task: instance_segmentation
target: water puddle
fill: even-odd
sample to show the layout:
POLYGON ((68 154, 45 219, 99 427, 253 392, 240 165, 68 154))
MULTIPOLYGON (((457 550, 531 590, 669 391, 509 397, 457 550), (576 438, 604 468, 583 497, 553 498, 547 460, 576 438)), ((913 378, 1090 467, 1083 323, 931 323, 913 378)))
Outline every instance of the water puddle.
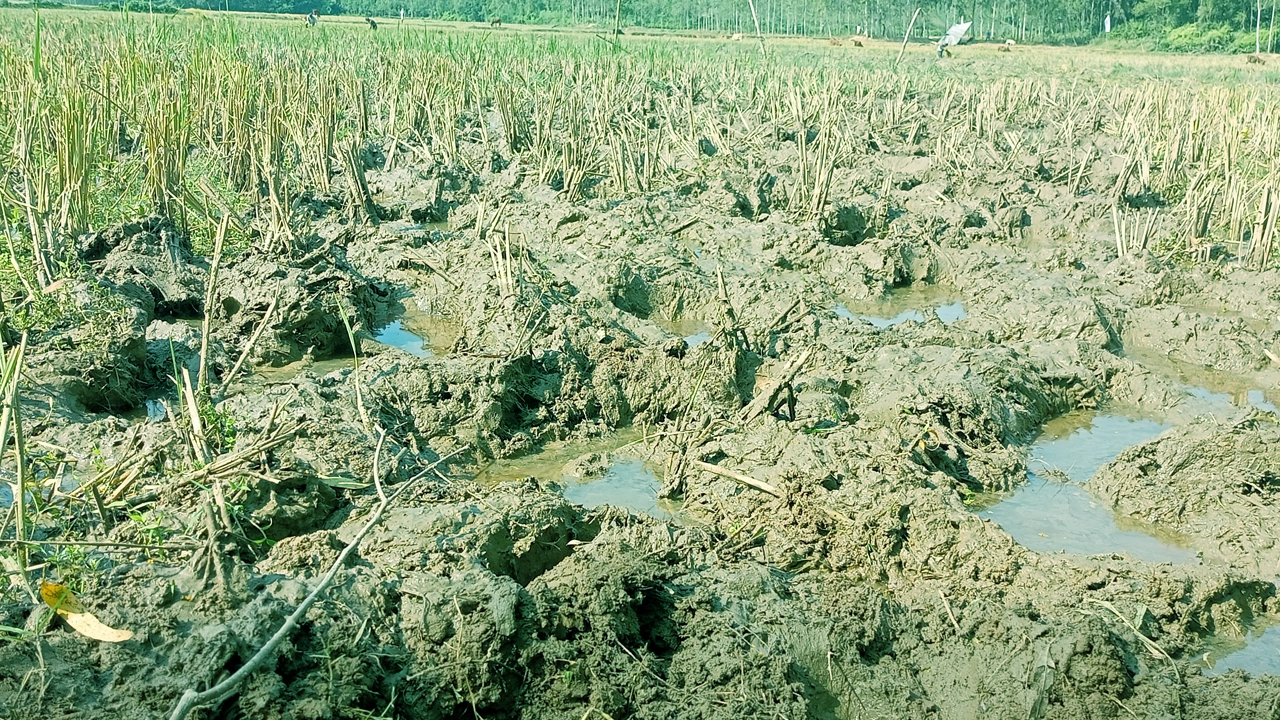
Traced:
POLYGON ((569 474, 567 465, 589 453, 612 453, 626 448, 642 439, 642 435, 639 430, 627 428, 603 438, 550 443, 537 452, 513 458, 498 460, 476 472, 475 479, 482 484, 491 485, 503 482, 519 481, 529 477, 535 477, 542 480, 561 481, 569 474))
POLYGON ((636 513, 644 513, 661 520, 675 520, 679 512, 679 504, 658 498, 662 483, 651 468, 634 454, 630 448, 643 438, 638 430, 626 429, 606 438, 553 444, 536 453, 522 457, 497 461, 476 474, 476 480, 484 484, 517 481, 530 477, 561 484, 565 498, 571 502, 591 508, 607 505, 623 508, 636 513))
POLYGON ((962 301, 955 301, 955 302, 938 306, 934 311, 935 313, 944 324, 948 324, 967 318, 967 313, 964 309, 962 301))
POLYGON ((1229 405, 1232 404, 1231 394, 1225 393, 1219 393, 1203 387, 1190 387, 1187 392, 1193 397, 1213 403, 1225 404, 1229 405))
POLYGON ((1216 392, 1210 388, 1196 386, 1188 389, 1188 394, 1196 398, 1221 407, 1224 412, 1237 408, 1252 408, 1276 415, 1280 418, 1280 407, 1270 401, 1265 391, 1258 389, 1237 389, 1233 392, 1216 392))
POLYGON ((400 318, 391 322, 374 334, 374 340, 385 345, 396 347, 414 356, 424 358, 439 354, 447 354, 460 335, 460 330, 451 322, 442 316, 425 313, 411 300, 405 300, 405 313, 400 318))
POLYGON ((967 318, 962 300, 957 299, 955 291, 934 285, 922 285, 894 291, 880 301, 868 302, 844 302, 836 305, 832 311, 838 316, 846 319, 866 321, 878 329, 885 329, 911 321, 922 323, 926 321, 926 313, 930 312, 946 325, 967 318))
POLYGON ((1127 518, 1117 518, 1109 508, 1088 493, 1083 484, 1100 468, 1126 448, 1153 438, 1169 426, 1149 420, 1102 414, 1073 413, 1048 423, 1031 449, 1027 483, 1005 499, 981 511, 981 516, 997 522, 1024 547, 1042 553, 1065 552, 1082 555, 1121 553, 1150 562, 1194 563, 1198 560, 1194 551, 1181 545, 1176 534, 1127 518))
POLYGON ((254 366, 253 373, 268 382, 287 382, 294 379, 305 370, 317 377, 323 377, 335 372, 354 368, 356 361, 352 358, 333 358, 319 361, 302 360, 279 367, 267 366, 254 366))
POLYGON ((393 346, 417 357, 430 357, 433 353, 429 347, 424 347, 424 338, 405 329, 402 320, 394 320, 374 335, 376 341, 385 345, 393 346))
POLYGON ((1280 407, 1268 400, 1263 390, 1252 389, 1246 392, 1246 402, 1251 406, 1260 410, 1280 416, 1280 407))
POLYGON ((711 333, 707 331, 701 331, 684 337, 684 339, 689 348, 693 348, 711 340, 711 333))
POLYGON ((1202 659, 1205 675, 1220 675, 1232 669, 1239 669, 1251 674, 1280 675, 1280 625, 1273 625, 1258 633, 1251 629, 1244 639, 1211 638, 1207 643, 1208 649, 1202 659))
POLYGON ((693 317, 684 317, 678 320, 662 319, 657 321, 658 325, 669 334, 682 337, 690 349, 712 340, 712 328, 701 319, 693 317))
POLYGON ((129 410, 115 413, 119 417, 127 421, 131 425, 162 422, 168 417, 165 404, 160 399, 146 399, 143 404, 129 410))
POLYGON ((633 512, 647 514, 660 520, 675 520, 679 511, 678 504, 658 497, 662 485, 657 476, 643 461, 636 459, 616 459, 599 479, 583 482, 573 482, 566 485, 563 494, 571 502, 590 508, 606 505, 624 508, 633 512))
POLYGON ((1250 407, 1280 416, 1280 376, 1273 371, 1263 371, 1252 376, 1235 374, 1184 362, 1166 356, 1140 351, 1126 351, 1126 356, 1155 372, 1188 386, 1188 394, 1211 405, 1220 405, 1223 411, 1250 407))

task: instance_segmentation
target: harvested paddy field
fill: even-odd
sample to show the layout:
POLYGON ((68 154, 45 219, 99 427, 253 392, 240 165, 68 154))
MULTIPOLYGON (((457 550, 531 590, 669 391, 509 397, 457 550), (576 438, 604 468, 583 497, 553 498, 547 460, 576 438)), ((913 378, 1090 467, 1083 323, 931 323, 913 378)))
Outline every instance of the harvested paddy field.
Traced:
POLYGON ((8 266, 2 270, 4 414, 0 716, 19 718, 1031 718, 1280 718, 1280 389, 1280 275, 1273 252, 1280 206, 1280 72, 1234 60, 966 47, 935 63, 930 48, 842 47, 790 39, 756 43, 671 37, 627 38, 412 25, 383 33, 187 15, 164 19, 0 11, 0 142, 8 266), (130 637, 106 643, 83 633, 87 613, 130 637))

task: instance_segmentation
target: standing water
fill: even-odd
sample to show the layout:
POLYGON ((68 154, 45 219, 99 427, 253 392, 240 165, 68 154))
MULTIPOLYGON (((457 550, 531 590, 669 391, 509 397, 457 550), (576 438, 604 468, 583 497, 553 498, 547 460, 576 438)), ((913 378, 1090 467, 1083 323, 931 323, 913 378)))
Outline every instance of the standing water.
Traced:
POLYGON ((880 330, 911 321, 925 323, 927 312, 935 315, 946 325, 968 317, 962 303, 954 292, 938 286, 922 285, 894 291, 881 300, 873 302, 848 302, 837 304, 832 311, 838 316, 848 319, 858 319, 869 323, 880 330))
POLYGON ((405 329, 401 320, 395 320, 376 333, 374 339, 381 344, 397 347, 416 357, 429 357, 433 354, 430 348, 424 347, 424 338, 405 329))
POLYGON ((644 513, 661 520, 675 520, 678 509, 673 503, 657 498, 662 486, 656 475, 641 461, 634 459, 615 459, 609 466, 603 476, 596 480, 568 483, 564 490, 564 497, 571 502, 591 508, 607 505, 624 508, 633 512, 644 513))
POLYGON ((412 298, 404 301, 405 311, 401 318, 393 321, 375 333, 374 340, 385 345, 396 347, 416 357, 430 357, 437 354, 447 354, 460 333, 457 327, 442 316, 429 314, 420 310, 412 298))
POLYGON ((571 502, 590 508, 608 505, 646 514, 661 520, 674 520, 679 512, 678 504, 658 498, 662 483, 655 473, 641 460, 633 456, 629 450, 642 437, 637 430, 627 429, 605 438, 552 444, 538 452, 521 457, 495 462, 478 473, 476 479, 483 483, 515 481, 530 477, 562 484, 564 497, 571 502))
POLYGON ((1280 675, 1280 626, 1273 626, 1257 634, 1250 632, 1243 641, 1246 645, 1239 649, 1239 642, 1222 643, 1217 648, 1211 642, 1209 652, 1205 653, 1205 661, 1208 666, 1204 673, 1208 675, 1219 675, 1235 668, 1253 674, 1280 675), (1230 651, 1230 645, 1238 649, 1230 651), (1214 652, 1220 649, 1226 653, 1214 652))
POLYGON ((712 339, 712 328, 704 321, 699 318, 688 316, 677 319, 658 319, 657 323, 663 330, 672 335, 682 337, 685 341, 689 348, 694 348, 712 339))
POLYGON ((711 333, 707 331, 701 331, 684 337, 683 338, 690 349, 694 348, 710 340, 711 338, 711 333))
POLYGON ((1032 447, 1027 482, 1010 497, 981 512, 981 516, 996 521, 1024 547, 1037 552, 1065 552, 1079 554, 1125 553, 1133 557, 1151 562, 1196 563, 1196 553, 1175 543, 1173 535, 1127 518, 1117 518, 1111 510, 1088 493, 1083 484, 1102 466, 1128 447, 1153 438, 1169 426, 1156 422, 1113 415, 1093 415, 1074 413, 1047 424, 1040 438, 1032 447))

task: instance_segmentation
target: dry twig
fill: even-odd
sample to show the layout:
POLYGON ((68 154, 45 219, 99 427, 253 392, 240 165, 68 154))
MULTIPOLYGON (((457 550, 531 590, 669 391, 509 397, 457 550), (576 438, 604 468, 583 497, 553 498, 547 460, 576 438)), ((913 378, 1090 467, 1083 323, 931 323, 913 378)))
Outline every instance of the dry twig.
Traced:
POLYGON ((224 700, 236 692, 240 683, 264 664, 276 649, 292 632, 309 609, 329 587, 347 559, 365 537, 381 519, 386 510, 400 497, 443 463, 466 449, 462 448, 440 459, 414 477, 404 482, 390 496, 385 496, 373 509, 367 522, 337 557, 322 580, 298 606, 271 638, 257 651, 253 657, 228 678, 201 693, 187 688, 170 716, 170 720, 183 720, 194 707, 224 700))

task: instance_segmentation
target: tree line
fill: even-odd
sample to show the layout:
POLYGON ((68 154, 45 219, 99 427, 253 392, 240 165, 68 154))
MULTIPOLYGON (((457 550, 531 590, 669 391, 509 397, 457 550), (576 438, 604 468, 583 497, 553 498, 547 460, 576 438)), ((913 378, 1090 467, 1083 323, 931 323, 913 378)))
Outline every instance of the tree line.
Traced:
POLYGON ((621 0, 548 0, 180 0, 188 6, 251 11, 304 14, 315 8, 321 13, 398 17, 403 10, 405 17, 481 22, 500 17, 504 22, 577 26, 593 24, 611 29, 619 9, 623 26, 735 34, 755 33, 752 4, 762 33, 841 37, 860 35, 882 38, 902 38, 917 7, 922 10, 911 33, 919 40, 941 36, 954 22, 971 21, 970 35, 977 40, 1085 44, 1107 34, 1109 18, 1112 37, 1145 41, 1155 49, 1191 51, 1267 51, 1275 45, 1274 17, 1276 0, 1008 0, 798 0, 621 0))

